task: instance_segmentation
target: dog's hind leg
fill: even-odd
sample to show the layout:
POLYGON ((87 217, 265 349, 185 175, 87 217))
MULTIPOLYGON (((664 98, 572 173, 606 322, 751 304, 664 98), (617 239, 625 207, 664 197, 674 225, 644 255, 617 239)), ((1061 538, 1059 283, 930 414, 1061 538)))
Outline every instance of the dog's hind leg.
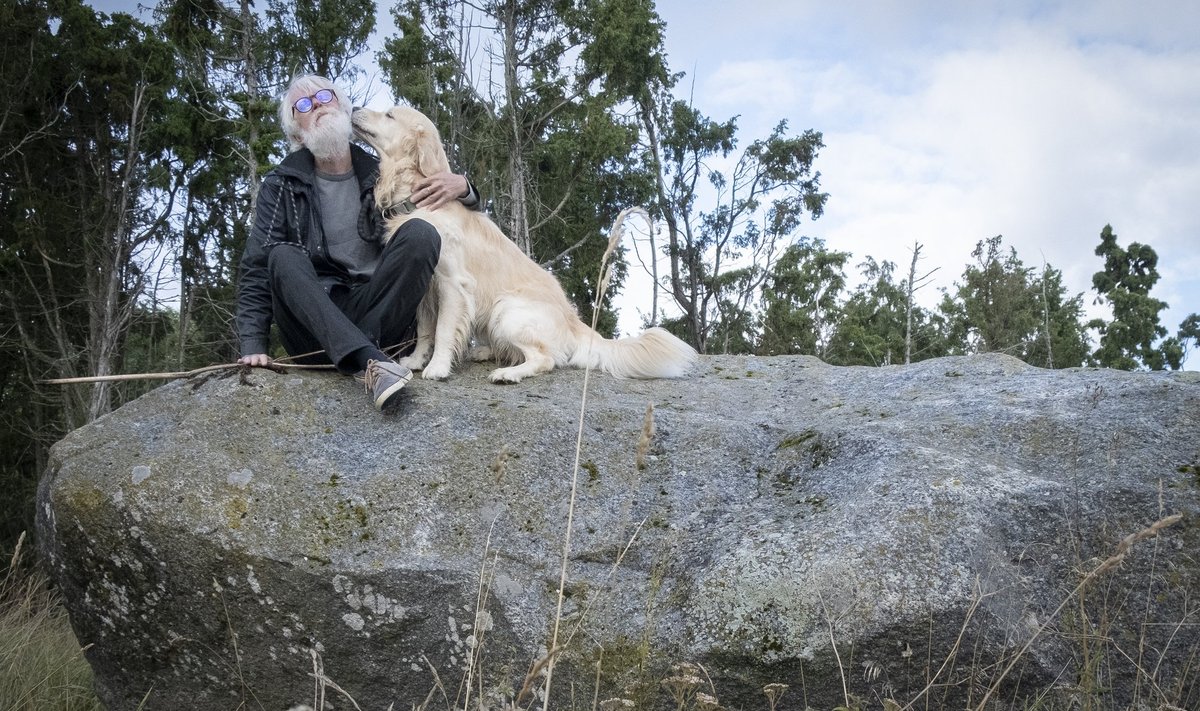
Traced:
POLYGON ((516 383, 525 378, 551 371, 560 359, 561 343, 564 336, 563 329, 555 322, 557 314, 552 310, 547 310, 539 301, 510 296, 499 300, 492 309, 487 335, 494 354, 498 356, 498 361, 516 364, 495 369, 490 375, 491 381, 497 383, 516 383))
POLYGON ((531 376, 548 372, 554 368, 556 362, 548 353, 545 345, 538 343, 513 344, 514 348, 520 351, 524 358, 523 362, 516 365, 493 370, 490 376, 491 381, 497 383, 518 383, 523 379, 531 376))

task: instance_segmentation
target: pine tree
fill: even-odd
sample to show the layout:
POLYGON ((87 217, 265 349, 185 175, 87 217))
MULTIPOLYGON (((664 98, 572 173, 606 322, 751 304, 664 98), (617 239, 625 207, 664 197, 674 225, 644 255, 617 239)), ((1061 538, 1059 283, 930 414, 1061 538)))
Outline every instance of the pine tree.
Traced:
POLYGON ((757 352, 764 355, 791 354, 808 354, 825 357, 828 344, 841 313, 839 298, 846 282, 844 268, 850 253, 828 250, 821 239, 801 238, 785 250, 771 272, 763 289, 763 308, 761 338, 757 352))
MULTIPOLYGON (((906 331, 909 320, 908 281, 894 282, 895 265, 887 260, 881 264, 869 257, 860 266, 864 279, 842 306, 825 358, 832 364, 880 366, 905 362, 906 331)), ((938 316, 914 304, 911 311, 911 360, 915 362, 944 354, 938 316)))
MULTIPOLYGON (((1132 370, 1144 367, 1151 370, 1178 369, 1182 366, 1184 348, 1180 338, 1164 338, 1168 332, 1159 322, 1160 314, 1168 305, 1150 295, 1150 291, 1160 278, 1157 269, 1158 254, 1148 245, 1132 242, 1127 249, 1120 246, 1110 224, 1104 226, 1095 254, 1104 259, 1104 268, 1093 275, 1093 287, 1098 295, 1098 301, 1109 304, 1112 314, 1111 320, 1095 319, 1086 324, 1100 333, 1100 346, 1092 355, 1096 363, 1104 367, 1132 370)), ((1180 331, 1189 324, 1186 319, 1180 331)))

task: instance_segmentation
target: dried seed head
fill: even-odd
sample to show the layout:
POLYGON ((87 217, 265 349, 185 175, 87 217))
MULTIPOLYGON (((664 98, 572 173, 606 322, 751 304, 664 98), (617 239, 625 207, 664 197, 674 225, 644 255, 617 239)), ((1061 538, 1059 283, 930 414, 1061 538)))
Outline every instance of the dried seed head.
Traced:
POLYGON ((767 696, 770 708, 773 709, 778 701, 783 695, 789 687, 787 684, 777 683, 772 683, 764 686, 763 689, 764 694, 767 696))
POLYGON ((694 698, 696 711, 721 711, 721 707, 717 698, 702 692, 697 692, 694 698))
POLYGON ((646 469, 645 458, 655 433, 654 412, 654 405, 649 403, 644 418, 639 440, 637 444, 635 465, 638 470, 646 469))
POLYGON ((674 676, 684 676, 699 677, 702 672, 701 668, 696 663, 686 662, 677 662, 672 665, 671 669, 674 676))
POLYGON ((495 475, 496 481, 500 482, 503 478, 507 470, 507 464, 510 457, 510 452, 506 444, 500 450, 490 466, 490 468, 495 475))
POLYGON ((632 700, 621 698, 610 698, 599 703, 599 708, 603 711, 631 711, 635 705, 632 700))
POLYGON ((678 675, 665 678, 661 683, 664 688, 671 694, 677 705, 682 707, 690 696, 692 691, 704 682, 698 677, 691 675, 678 675))

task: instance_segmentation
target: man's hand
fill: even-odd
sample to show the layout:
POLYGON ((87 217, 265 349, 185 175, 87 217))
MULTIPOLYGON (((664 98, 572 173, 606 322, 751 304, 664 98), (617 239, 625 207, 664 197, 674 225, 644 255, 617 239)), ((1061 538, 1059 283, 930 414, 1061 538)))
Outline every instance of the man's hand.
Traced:
POLYGON ((265 367, 270 365, 272 359, 266 354, 253 354, 239 358, 238 363, 255 367, 265 367))
POLYGON ((417 207, 435 210, 453 201, 468 195, 469 187, 466 177, 448 172, 443 172, 425 178, 416 184, 414 191, 410 198, 417 207))

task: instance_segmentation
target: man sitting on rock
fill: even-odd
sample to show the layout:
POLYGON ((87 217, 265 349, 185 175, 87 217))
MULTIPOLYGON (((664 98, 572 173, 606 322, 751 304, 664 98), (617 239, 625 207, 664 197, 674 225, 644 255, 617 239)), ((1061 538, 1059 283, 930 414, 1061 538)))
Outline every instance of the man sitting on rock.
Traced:
MULTIPOLYGON (((278 324, 284 349, 303 363, 333 363, 341 373, 359 373, 377 410, 392 402, 413 375, 381 349, 414 341, 417 308, 430 282, 440 254, 440 236, 430 224, 418 219, 406 221, 383 247, 384 220, 375 203, 373 190, 378 174, 378 160, 352 143, 351 106, 344 92, 327 79, 310 75, 295 79, 281 97, 279 117, 292 152, 264 178, 257 200, 254 222, 241 263, 237 300, 237 324, 242 364, 269 366, 268 345, 271 319, 278 324)), ((456 199, 468 207, 479 210, 479 195, 466 177, 447 172, 423 180, 410 199, 419 208, 436 209, 456 199)))

